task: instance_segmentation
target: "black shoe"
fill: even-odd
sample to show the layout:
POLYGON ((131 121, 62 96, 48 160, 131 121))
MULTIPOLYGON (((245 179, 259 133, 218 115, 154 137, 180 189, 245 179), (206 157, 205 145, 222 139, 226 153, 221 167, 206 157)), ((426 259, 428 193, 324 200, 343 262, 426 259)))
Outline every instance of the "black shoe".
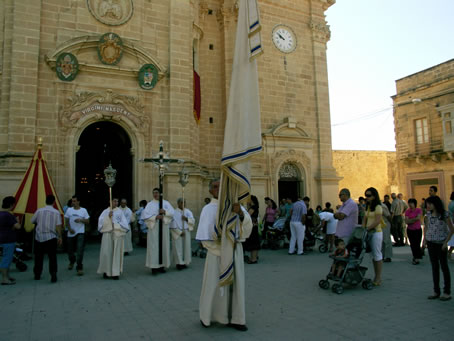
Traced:
POLYGON ((161 273, 166 273, 166 271, 164 267, 162 267, 157 270, 161 273))
POLYGON ((36 275, 35 273, 34 278, 34 280, 40 280, 41 278, 41 276, 40 275, 36 275))
POLYGON ((105 279, 109 279, 109 275, 108 277, 106 273, 103 273, 103 278, 105 279))
POLYGON ((204 328, 208 328, 209 326, 204 324, 201 319, 200 321, 201 324, 204 328))
POLYGON ((124 256, 129 256, 129 252, 124 252, 124 256))
POLYGON ((115 280, 119 280, 119 276, 112 276, 112 279, 115 280))
POLYGON ((177 264, 176 266, 177 270, 181 270, 184 269, 183 265, 177 264))
POLYGON ((153 268, 152 271, 152 275, 157 275, 159 273, 159 269, 157 269, 153 268))
POLYGON ((237 330, 242 331, 247 331, 248 329, 246 325, 236 324, 230 323, 229 326, 237 330))
POLYGON ((51 283, 56 283, 57 282, 57 278, 56 274, 52 274, 54 275, 51 275, 51 283))
POLYGON ((182 269, 186 269, 187 267, 186 263, 185 265, 184 263, 182 266, 182 269))
POLYGON ((388 263, 392 261, 391 258, 385 258, 383 261, 383 262, 388 263))

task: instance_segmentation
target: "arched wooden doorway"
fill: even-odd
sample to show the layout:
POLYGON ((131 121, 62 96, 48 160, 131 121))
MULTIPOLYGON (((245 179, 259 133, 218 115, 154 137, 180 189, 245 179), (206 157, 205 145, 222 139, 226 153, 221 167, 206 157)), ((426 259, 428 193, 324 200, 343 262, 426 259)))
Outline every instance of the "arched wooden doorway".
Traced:
MULTIPOLYGON (((76 192, 80 197, 82 206, 86 207, 89 211, 91 217, 97 219, 100 213, 104 209, 108 206, 109 199, 108 188, 104 181, 104 169, 111 163, 113 168, 117 170, 116 182, 113 188, 113 196, 120 198, 126 198, 130 207, 132 203, 132 185, 133 181, 132 174, 131 140, 127 132, 119 125, 115 123, 107 121, 100 121, 90 125, 84 129, 79 139, 79 149, 76 156, 76 192)), ((93 220, 92 225, 97 223, 93 220)))
POLYGON ((281 167, 279 171, 278 191, 279 195, 279 201, 286 198, 291 198, 295 202, 297 198, 301 198, 305 195, 304 184, 304 180, 300 170, 295 164, 289 162, 285 162, 281 167))

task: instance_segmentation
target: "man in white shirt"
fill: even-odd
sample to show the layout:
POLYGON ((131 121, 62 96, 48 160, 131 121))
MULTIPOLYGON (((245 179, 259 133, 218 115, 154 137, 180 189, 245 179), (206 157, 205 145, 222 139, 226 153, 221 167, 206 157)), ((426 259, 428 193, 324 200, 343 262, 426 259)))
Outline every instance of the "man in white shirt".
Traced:
POLYGON ((185 207, 185 203, 181 197, 177 201, 178 208, 175 209, 173 219, 170 228, 172 240, 173 252, 173 258, 177 268, 179 270, 185 269, 191 262, 191 232, 194 228, 195 220, 191 211, 185 207))
POLYGON ((98 230, 103 234, 101 243, 99 267, 98 268, 97 273, 102 274, 105 279, 110 278, 118 280, 123 270, 124 244, 124 236, 129 229, 129 225, 122 211, 118 207, 118 199, 114 198, 112 201, 112 209, 109 207, 104 210, 100 216, 98 222, 98 230))
POLYGON ((49 271, 51 275, 51 282, 53 283, 57 282, 57 245, 62 246, 62 232, 61 234, 62 221, 60 212, 53 207, 56 199, 54 195, 47 195, 46 200, 46 206, 37 210, 30 221, 36 225, 35 230, 35 254, 34 277, 35 280, 40 280, 43 268, 43 262, 44 254, 47 254, 49 259, 49 271))
MULTIPOLYGON (((130 227, 131 227, 131 225, 135 220, 135 216, 132 211, 128 206, 127 208, 127 201, 124 197, 120 202, 120 207, 119 207, 123 212, 130 227)), ((125 255, 129 255, 129 252, 133 252, 132 235, 131 229, 126 233, 125 238, 124 249, 125 255)))
POLYGON ((159 209, 159 199, 160 193, 158 188, 153 189, 153 190, 153 199, 147 205, 141 215, 141 219, 146 223, 148 229, 147 240, 146 267, 151 268, 153 276, 159 273, 166 273, 165 268, 170 267, 170 251, 169 226, 172 220, 175 211, 168 201, 163 200, 163 208, 159 209), (159 220, 162 220, 162 230, 161 249, 159 245, 159 220), (160 261, 160 252, 162 254, 162 258, 160 261))
POLYGON ((219 284, 220 270, 221 244, 215 241, 215 229, 218 206, 219 180, 214 180, 210 182, 210 192, 214 197, 211 202, 204 207, 201 214, 196 239, 202 242, 202 245, 208 250, 205 263, 199 308, 201 325, 206 328, 210 326, 211 322, 218 322, 222 324, 228 325, 238 330, 243 331, 247 331, 245 313, 245 291, 244 264, 242 244, 252 231, 252 222, 251 218, 247 212, 240 204, 236 203, 232 204, 232 211, 238 215, 237 224, 235 230, 236 238, 234 252, 234 281, 231 285, 220 287, 219 284))
POLYGON ((85 242, 85 224, 89 224, 89 215, 86 209, 80 206, 80 202, 78 197, 75 194, 72 198, 71 208, 69 206, 65 213, 65 226, 68 226, 67 238, 69 263, 68 267, 69 271, 73 269, 75 263, 77 262, 76 270, 78 276, 83 276, 83 258, 85 242), (74 254, 76 250, 76 255, 74 254))

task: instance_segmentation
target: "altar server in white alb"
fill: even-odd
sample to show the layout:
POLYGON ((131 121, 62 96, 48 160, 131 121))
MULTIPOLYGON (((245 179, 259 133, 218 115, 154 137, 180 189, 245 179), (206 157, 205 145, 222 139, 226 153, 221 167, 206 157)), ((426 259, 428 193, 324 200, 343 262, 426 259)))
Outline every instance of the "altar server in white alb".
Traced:
POLYGON ((191 262, 192 253, 191 252, 191 231, 193 231, 195 220, 191 211, 185 207, 185 203, 181 197, 177 201, 178 208, 175 210, 172 222, 170 226, 172 241, 172 246, 173 260, 175 263, 178 270, 185 269, 191 262))
MULTIPOLYGON (((128 206, 127 208, 127 201, 124 197, 120 202, 120 208, 123 212, 130 227, 132 226, 131 225, 135 220, 135 216, 132 211, 128 206)), ((133 250, 132 238, 131 227, 130 229, 126 234, 125 236, 124 249, 125 255, 128 255, 130 251, 131 253, 133 250)))
POLYGON ((244 259, 242 244, 252 231, 252 221, 246 210, 238 204, 233 204, 233 210, 238 216, 237 223, 234 231, 236 236, 234 250, 234 281, 231 285, 220 287, 220 271, 221 245, 217 240, 215 229, 218 206, 219 180, 215 180, 210 183, 210 192, 214 197, 208 205, 204 206, 201 214, 196 239, 200 241, 207 250, 199 308, 201 322, 204 327, 208 327, 213 322, 229 325, 240 330, 247 330, 245 315, 245 294, 244 259))
POLYGON ((124 238, 129 229, 129 225, 121 209, 118 208, 118 199, 112 199, 112 209, 109 207, 103 211, 99 218, 98 225, 98 230, 103 234, 101 243, 99 267, 98 268, 97 273, 102 274, 104 278, 112 278, 118 280, 123 270, 124 238))
POLYGON ((168 201, 163 200, 163 208, 159 210, 159 198, 160 194, 159 189, 155 188, 153 191, 153 199, 147 205, 142 213, 141 218, 145 223, 148 229, 147 238, 146 268, 147 267, 152 269, 152 274, 165 273, 165 268, 169 268, 171 263, 170 252, 170 243, 169 226, 172 220, 174 213, 174 209, 168 201), (162 235, 162 250, 159 246, 159 220, 163 220, 162 235), (160 251, 162 254, 162 260, 160 263, 159 256, 160 251))

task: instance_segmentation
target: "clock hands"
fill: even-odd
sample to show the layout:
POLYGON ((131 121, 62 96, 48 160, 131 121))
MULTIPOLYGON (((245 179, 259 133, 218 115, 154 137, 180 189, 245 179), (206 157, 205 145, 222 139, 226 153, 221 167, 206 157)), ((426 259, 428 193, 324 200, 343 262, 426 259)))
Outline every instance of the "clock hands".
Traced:
POLYGON ((285 38, 281 35, 278 33, 276 34, 283 40, 285 40, 285 38))

